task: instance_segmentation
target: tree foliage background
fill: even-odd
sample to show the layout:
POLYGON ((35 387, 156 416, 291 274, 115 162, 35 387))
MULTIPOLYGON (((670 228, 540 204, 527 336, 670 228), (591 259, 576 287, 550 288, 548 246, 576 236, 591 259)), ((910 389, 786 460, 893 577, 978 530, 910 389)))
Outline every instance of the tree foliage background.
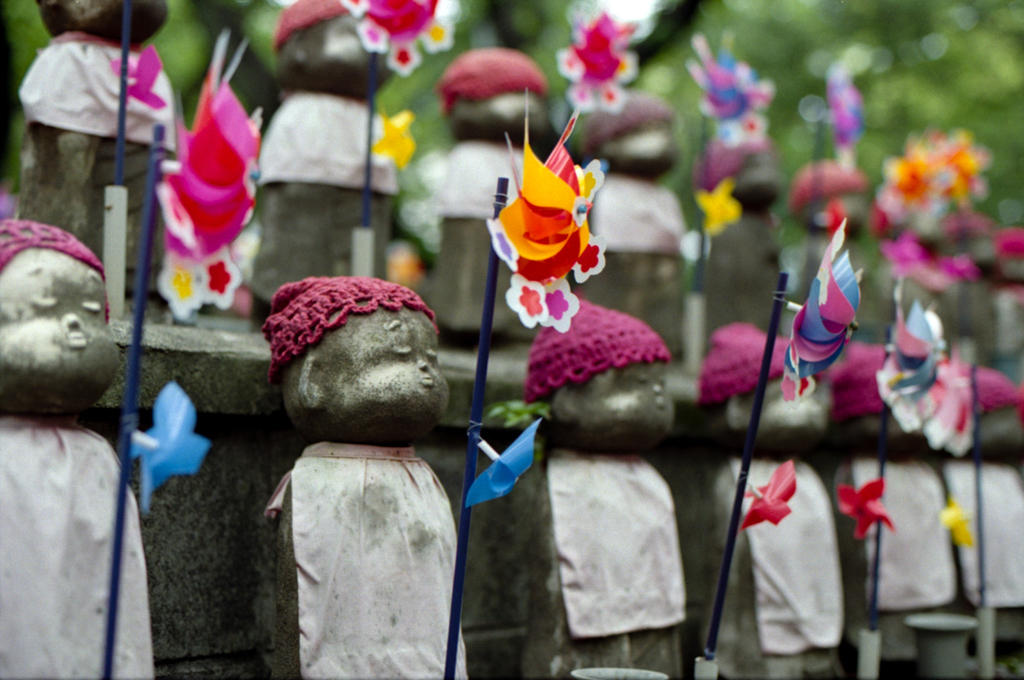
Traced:
MULTIPOLYGON (((777 95, 769 111, 769 132, 780 149, 787 178, 814 154, 815 130, 800 115, 801 107, 824 95, 824 75, 831 61, 840 60, 850 69, 866 103, 866 132, 858 148, 858 165, 878 184, 884 158, 900 154, 908 134, 962 127, 973 130, 977 141, 992 150, 994 159, 986 175, 992 190, 976 207, 1004 224, 1022 223, 1024 207, 1024 0, 662 0, 655 15, 641 26, 634 47, 641 56, 641 74, 633 86, 662 96, 678 111, 677 133, 683 159, 663 181, 680 195, 691 224, 695 221, 688 171, 700 145, 702 123, 697 104, 700 92, 683 66, 693 55, 690 39, 694 32, 704 32, 716 49, 725 31, 735 34, 734 53, 776 84, 777 95)), ((517 48, 533 57, 551 80, 550 113, 556 127, 567 119, 566 83, 556 70, 555 51, 569 44, 571 12, 596 12, 599 0, 451 0, 457 23, 455 48, 446 53, 425 56, 423 65, 409 78, 393 77, 381 92, 379 104, 389 115, 408 107, 418 116, 412 130, 419 146, 413 164, 403 174, 397 225, 431 250, 436 247, 437 230, 428 195, 442 177, 443 153, 452 143, 433 88, 447 64, 466 48, 502 45, 517 48)), ((174 87, 182 93, 186 120, 190 119, 216 34, 225 27, 250 39, 251 48, 232 84, 247 107, 263 106, 266 122, 279 102, 271 37, 282 0, 169 0, 169 21, 154 39, 174 87)), ((33 0, 3 0, 4 44, 0 58, 11 57, 5 75, 9 104, 0 124, 10 129, 2 153, 2 178, 15 188, 23 122, 16 90, 34 55, 49 40, 33 0)), ((776 207, 785 224, 784 239, 793 240, 801 231, 781 200, 776 207)))

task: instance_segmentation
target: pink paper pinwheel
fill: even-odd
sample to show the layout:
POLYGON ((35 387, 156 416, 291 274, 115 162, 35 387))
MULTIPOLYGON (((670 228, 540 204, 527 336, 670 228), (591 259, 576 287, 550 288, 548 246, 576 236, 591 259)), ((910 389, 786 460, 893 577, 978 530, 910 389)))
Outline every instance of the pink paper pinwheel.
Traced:
POLYGON ((573 24, 573 45, 557 51, 558 71, 573 83, 568 90, 568 98, 574 107, 586 112, 601 108, 617 113, 624 104, 622 86, 633 80, 637 74, 637 58, 636 53, 626 50, 635 30, 635 25, 619 25, 605 12, 589 23, 577 19, 573 24))
MULTIPOLYGON (((162 62, 154 46, 150 45, 137 56, 133 55, 129 57, 127 95, 137 100, 143 104, 157 110, 164 108, 167 104, 162 98, 153 92, 153 87, 162 69, 162 62)), ((111 61, 111 68, 115 73, 120 74, 121 66, 121 59, 117 58, 111 61)))
POLYGON ((849 485, 841 484, 837 486, 838 503, 840 512, 855 519, 856 523, 854 538, 858 540, 863 540, 871 526, 880 520, 892 531, 896 530, 880 499, 884 491, 884 478, 877 478, 866 483, 858 490, 849 485))
POLYGON ((779 466, 772 474, 768 484, 748 492, 746 496, 754 498, 740 527, 740 531, 764 521, 777 525, 782 519, 792 512, 788 504, 796 491, 796 476, 794 463, 791 459, 779 466))
POLYGON ((814 388, 814 375, 825 370, 837 359, 850 336, 860 300, 859 275, 852 270, 848 252, 838 253, 845 239, 845 224, 837 230, 825 252, 818 274, 811 284, 808 301, 799 309, 793 322, 791 340, 785 356, 782 390, 786 401, 809 394, 814 388))
POLYGON ((931 447, 936 450, 944 449, 957 456, 965 455, 973 443, 974 412, 973 407, 973 394, 970 375, 970 366, 960 361, 958 354, 954 351, 950 359, 940 362, 935 383, 929 392, 929 398, 935 402, 934 413, 923 426, 922 431, 931 447))
POLYGON ((701 63, 689 59, 686 65, 691 75, 704 92, 700 105, 703 114, 718 120, 717 136, 732 147, 747 141, 755 141, 764 138, 767 128, 767 120, 759 112, 767 107, 774 97, 775 91, 772 81, 759 80, 755 71, 746 63, 737 61, 726 44, 723 45, 716 60, 705 37, 698 33, 691 41, 701 63))
POLYGON ((958 281, 966 280, 973 281, 980 278, 981 272, 968 255, 959 255, 952 257, 936 255, 922 244, 914 231, 906 230, 893 241, 884 240, 879 243, 879 248, 884 257, 892 264, 894 278, 910 278, 929 290, 935 292, 942 292, 958 281))
POLYGON ((360 19, 357 30, 364 47, 369 53, 388 53, 388 66, 402 76, 408 76, 421 63, 422 58, 416 45, 419 40, 430 54, 449 49, 453 45, 453 27, 435 18, 437 0, 339 0, 354 16, 360 19))
POLYGON ((166 166, 164 178, 157 190, 166 223, 164 265, 158 280, 158 289, 168 302, 175 317, 182 320, 208 302, 228 309, 242 278, 230 255, 229 246, 251 217, 255 201, 254 176, 260 141, 259 113, 249 118, 227 82, 241 56, 241 49, 221 79, 228 38, 226 31, 219 38, 208 74, 203 86, 191 132, 178 122, 179 160, 166 166))
POLYGON ((849 72, 839 64, 835 64, 829 70, 826 88, 827 101, 832 121, 837 160, 842 164, 851 168, 855 166, 855 145, 864 133, 863 98, 853 83, 849 72))

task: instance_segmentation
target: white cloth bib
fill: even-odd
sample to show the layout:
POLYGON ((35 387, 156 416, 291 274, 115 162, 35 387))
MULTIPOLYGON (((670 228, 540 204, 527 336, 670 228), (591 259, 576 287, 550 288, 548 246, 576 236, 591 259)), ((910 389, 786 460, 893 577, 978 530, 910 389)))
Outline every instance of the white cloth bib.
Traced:
MULTIPOLYGON (((758 630, 762 652, 766 654, 793 655, 814 648, 829 648, 839 645, 843 627, 843 596, 837 543, 830 497, 817 473, 807 463, 795 462, 797 489, 789 504, 792 512, 776 525, 764 522, 745 529, 750 544, 754 576, 758 630)), ((758 487, 766 485, 779 462, 753 459, 748 478, 751 485, 758 487)), ((740 460, 732 459, 731 464, 734 477, 739 478, 740 460)), ((753 500, 748 497, 744 502, 744 513, 753 500)))
MULTIPOLYGON (((292 484, 292 527, 298 579, 299 651, 303 678, 439 678, 443 676, 457 539, 450 505, 444 490, 427 463, 415 456, 412 448, 391 448, 322 442, 308 447, 279 486, 268 507, 269 515, 280 509, 286 484, 292 484)), ((464 644, 460 640, 456 677, 466 678, 464 644)))
MULTIPOLYGON (((117 457, 107 441, 97 434, 74 424, 74 417, 25 417, 0 415, 0 678, 96 678, 102 675, 116 499, 115 492, 120 477, 117 457)), ((118 678, 153 678, 154 672, 146 570, 136 500, 129 492, 126 506, 119 605, 113 675, 118 678)))
POLYGON ((636 455, 583 455, 557 449, 548 460, 548 481, 557 553, 569 629, 572 638, 591 638, 671 626, 685 619, 685 593, 674 506, 669 486, 651 465, 636 455))
MULTIPOLYGON (((512 166, 507 145, 481 141, 464 141, 457 144, 448 154, 445 180, 434 198, 436 211, 441 217, 460 218, 489 219, 493 217, 495 191, 499 177, 509 178, 508 199, 506 204, 511 204, 517 196, 515 179, 511 176, 512 166)), ((523 149, 516 149, 514 153, 518 177, 522 177, 523 149)))
MULTIPOLYGON (((263 138, 259 163, 261 184, 276 182, 298 182, 329 185, 360 190, 364 186, 367 127, 367 106, 365 102, 324 93, 298 91, 290 94, 276 111, 263 138)), ((371 187, 378 193, 393 195, 398 192, 397 170, 392 159, 373 154, 371 164, 371 187)))
POLYGON ((594 232, 606 239, 609 251, 626 252, 654 252, 679 255, 682 237, 685 230, 684 218, 676 194, 654 182, 610 172, 595 197, 590 219, 590 224, 594 232))

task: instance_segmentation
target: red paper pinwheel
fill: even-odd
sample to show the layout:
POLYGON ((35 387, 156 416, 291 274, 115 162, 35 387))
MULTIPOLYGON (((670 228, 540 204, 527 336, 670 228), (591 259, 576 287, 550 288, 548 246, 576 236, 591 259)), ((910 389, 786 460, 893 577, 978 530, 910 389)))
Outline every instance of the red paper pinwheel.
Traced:
POLYGON ((787 502, 794 496, 796 489, 796 478, 794 462, 790 460, 779 466, 772 474, 768 484, 746 494, 754 498, 739 530, 742 530, 766 520, 776 525, 786 516, 792 512, 787 502))
POLYGON ((870 527, 878 521, 883 522, 892 531, 896 530, 880 499, 884 491, 884 478, 877 478, 866 483, 858 490, 851 485, 841 484, 837 486, 838 502, 840 512, 855 519, 857 523, 853 537, 858 540, 864 539, 870 527))

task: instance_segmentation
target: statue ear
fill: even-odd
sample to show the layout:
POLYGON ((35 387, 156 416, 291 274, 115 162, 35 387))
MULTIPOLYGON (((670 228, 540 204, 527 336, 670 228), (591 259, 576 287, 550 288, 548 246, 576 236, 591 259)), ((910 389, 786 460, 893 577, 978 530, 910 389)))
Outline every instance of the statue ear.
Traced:
POLYGON ((298 397, 301 406, 306 409, 317 409, 321 404, 324 397, 323 390, 318 379, 320 371, 318 370, 319 362, 314 351, 310 350, 304 360, 301 370, 298 387, 298 397))

